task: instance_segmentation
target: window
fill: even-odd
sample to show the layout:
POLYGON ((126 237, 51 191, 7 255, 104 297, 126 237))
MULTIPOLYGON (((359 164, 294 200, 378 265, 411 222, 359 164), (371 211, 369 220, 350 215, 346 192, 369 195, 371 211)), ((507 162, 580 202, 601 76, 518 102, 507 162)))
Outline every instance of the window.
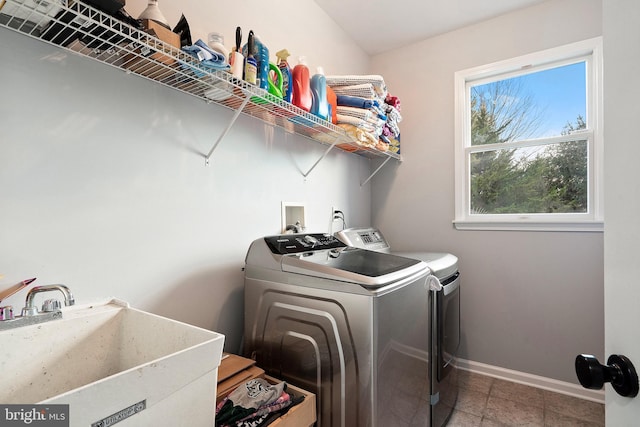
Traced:
POLYGON ((456 217, 454 222, 457 229, 560 230, 601 231, 603 227, 602 206, 601 44, 601 37, 590 40, 456 73, 456 217))

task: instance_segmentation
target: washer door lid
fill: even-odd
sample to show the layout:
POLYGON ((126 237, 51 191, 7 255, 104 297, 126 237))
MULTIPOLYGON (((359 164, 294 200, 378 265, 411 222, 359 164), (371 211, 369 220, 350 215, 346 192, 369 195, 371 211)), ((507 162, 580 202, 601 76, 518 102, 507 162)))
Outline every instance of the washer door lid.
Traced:
POLYGON ((357 248, 348 247, 341 249, 316 251, 282 257, 282 271, 354 283, 367 287, 377 288, 390 284, 419 272, 428 271, 427 265, 423 262, 418 260, 357 248))

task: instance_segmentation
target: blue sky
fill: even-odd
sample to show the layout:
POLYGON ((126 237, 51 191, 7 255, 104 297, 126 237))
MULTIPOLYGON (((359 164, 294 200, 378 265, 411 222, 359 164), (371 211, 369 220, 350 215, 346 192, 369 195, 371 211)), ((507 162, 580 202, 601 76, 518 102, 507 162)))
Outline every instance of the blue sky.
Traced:
MULTIPOLYGON (((530 97, 541 115, 533 134, 521 135, 526 138, 535 138, 560 135, 567 122, 574 124, 579 115, 586 119, 586 62, 579 62, 572 64, 505 79, 503 81, 513 83, 514 92, 510 93, 506 92, 501 94, 506 97, 502 100, 494 100, 497 104, 506 103, 518 103, 522 98, 530 97)), ((495 83, 489 83, 476 86, 474 90, 491 99, 495 94, 492 88, 495 83)))
POLYGON ((575 123, 576 119, 579 115, 586 119, 586 81, 585 62, 568 65, 519 77, 524 81, 526 88, 530 90, 539 106, 544 109, 544 116, 537 137, 556 135, 560 134, 567 122, 575 123))

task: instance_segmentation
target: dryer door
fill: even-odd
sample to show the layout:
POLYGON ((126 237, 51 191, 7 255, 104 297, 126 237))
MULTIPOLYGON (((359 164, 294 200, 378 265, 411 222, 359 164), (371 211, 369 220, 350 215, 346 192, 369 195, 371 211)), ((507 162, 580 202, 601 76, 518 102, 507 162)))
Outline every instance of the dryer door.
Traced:
POLYGON ((442 282, 443 288, 436 293, 437 356, 437 380, 441 381, 453 367, 455 357, 457 353, 460 343, 460 274, 457 273, 442 282))

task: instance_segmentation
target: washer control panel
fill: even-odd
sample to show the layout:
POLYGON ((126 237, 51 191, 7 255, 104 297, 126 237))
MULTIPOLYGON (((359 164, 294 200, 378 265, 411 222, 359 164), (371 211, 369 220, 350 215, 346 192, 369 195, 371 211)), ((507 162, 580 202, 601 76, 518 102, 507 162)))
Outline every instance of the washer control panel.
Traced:
POLYGON ((265 241, 272 253, 282 255, 299 253, 320 250, 324 250, 342 248, 348 246, 332 235, 319 233, 311 234, 289 234, 265 237, 265 241))

